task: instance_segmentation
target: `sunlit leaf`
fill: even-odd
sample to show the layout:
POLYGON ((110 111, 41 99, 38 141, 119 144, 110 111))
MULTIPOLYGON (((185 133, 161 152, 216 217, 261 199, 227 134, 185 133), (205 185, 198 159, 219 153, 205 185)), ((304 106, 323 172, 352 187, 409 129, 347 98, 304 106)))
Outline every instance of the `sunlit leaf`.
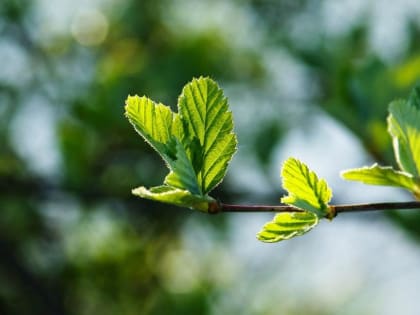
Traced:
POLYGON ((332 197, 332 192, 328 185, 324 179, 318 179, 317 175, 312 171, 302 162, 294 158, 289 158, 283 165, 281 173, 283 180, 283 187, 288 191, 289 195, 281 199, 281 202, 297 207, 304 210, 312 212, 322 217, 328 216, 329 212, 328 204, 332 197))
POLYGON ((178 100, 178 113, 173 113, 168 106, 156 103, 146 97, 129 96, 126 101, 126 115, 139 134, 161 155, 170 170, 164 181, 164 194, 162 194, 161 188, 148 190, 143 187, 139 190, 135 190, 139 196, 159 201, 192 207, 183 197, 188 191, 189 195, 206 199, 207 194, 222 180, 226 173, 228 164, 236 150, 236 136, 233 131, 233 123, 232 114, 229 110, 227 100, 224 96, 222 91, 212 79, 202 77, 192 81, 185 86, 178 100))
POLYGON ((306 212, 290 212, 280 213, 275 216, 273 220, 265 224, 262 229, 257 235, 258 239, 264 242, 277 242, 289 239, 293 237, 303 235, 317 225, 319 219, 317 215, 311 212, 304 211, 306 212))
POLYGON ((392 102, 389 108, 390 114, 388 117, 388 129, 393 139, 394 150, 397 162, 400 169, 417 177, 420 175, 420 108, 417 107, 420 103, 417 90, 415 90, 408 101, 400 100, 392 102))
POLYGON ((177 114, 173 113, 170 108, 162 104, 157 104, 146 97, 130 96, 127 99, 125 108, 126 115, 137 131, 163 158, 166 162, 171 171, 165 179, 165 183, 176 188, 187 190, 194 194, 200 194, 200 190, 194 169, 185 149, 177 138, 183 135, 182 127, 177 114))
POLYGON ((365 167, 343 171, 341 174, 342 177, 347 180, 359 181, 365 183, 365 184, 376 185, 393 186, 405 188, 409 190, 415 190, 417 184, 415 178, 411 175, 407 173, 395 170, 391 167, 383 167, 375 164, 370 167, 365 167))
POLYGON ((196 174, 191 161, 189 158, 185 149, 182 145, 177 138, 174 137, 172 145, 173 145, 173 151, 175 155, 174 157, 169 159, 169 164, 171 171, 166 177, 164 182, 165 184, 176 188, 183 189, 187 190, 196 195, 200 194, 200 188, 198 184, 196 174))
POLYGON ((143 198, 184 207, 188 207, 194 209, 206 212, 208 212, 209 204, 215 200, 208 196, 201 196, 192 194, 188 191, 179 189, 165 185, 149 188, 139 187, 132 190, 133 194, 143 198))
POLYGON ((135 129, 167 162, 169 151, 168 144, 171 140, 172 136, 172 127, 175 115, 168 106, 161 104, 157 104, 145 96, 142 97, 136 96, 128 96, 125 107, 125 114, 135 129))
POLYGON ((178 101, 179 110, 179 114, 187 130, 185 130, 186 137, 191 141, 197 140, 196 153, 194 163, 194 169, 200 169, 198 181, 200 183, 203 195, 207 193, 215 187, 225 176, 228 164, 236 150, 237 141, 233 129, 233 123, 232 114, 228 109, 228 105, 227 100, 224 96, 222 91, 214 81, 209 78, 201 78, 194 80, 185 86, 178 101))
POLYGON ((396 160, 401 171, 396 170, 390 167, 382 167, 375 164, 372 166, 349 170, 342 173, 342 177, 349 180, 361 181, 367 184, 393 186, 401 187, 409 190, 418 198, 420 198, 420 87, 416 87, 412 91, 408 100, 397 100, 392 102, 389 107, 388 126, 388 130, 392 138, 396 160))

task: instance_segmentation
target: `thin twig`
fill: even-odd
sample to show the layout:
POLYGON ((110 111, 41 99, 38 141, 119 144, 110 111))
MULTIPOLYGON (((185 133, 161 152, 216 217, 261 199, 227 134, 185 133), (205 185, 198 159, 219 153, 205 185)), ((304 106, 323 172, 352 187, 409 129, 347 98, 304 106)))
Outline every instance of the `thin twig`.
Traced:
MULTIPOLYGON (((337 205, 330 205, 331 212, 335 214, 340 213, 352 212, 371 211, 378 211, 410 209, 420 209, 420 202, 388 202, 384 203, 371 203, 359 204, 337 205)), ((211 206, 210 213, 231 212, 252 212, 256 213, 261 212, 301 212, 302 210, 298 208, 292 206, 286 205, 277 205, 273 206, 261 205, 239 205, 219 203, 215 204, 211 206)))
POLYGON ((336 213, 345 212, 350 212, 373 211, 378 211, 395 210, 420 209, 420 202, 412 201, 414 202, 395 202, 377 203, 355 204, 343 205, 339 205, 333 206, 336 213))

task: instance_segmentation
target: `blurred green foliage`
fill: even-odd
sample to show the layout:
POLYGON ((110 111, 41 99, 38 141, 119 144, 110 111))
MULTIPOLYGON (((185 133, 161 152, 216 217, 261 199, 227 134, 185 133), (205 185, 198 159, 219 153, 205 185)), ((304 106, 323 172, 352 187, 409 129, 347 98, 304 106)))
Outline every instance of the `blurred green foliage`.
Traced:
MULTIPOLYGON (((181 273, 182 267, 174 271, 165 267, 173 262, 168 253, 181 247, 180 232, 190 212, 138 199, 130 195, 131 189, 142 184, 150 186, 160 184, 166 173, 161 161, 134 131, 123 115, 123 103, 128 94, 145 94, 174 108, 179 90, 193 77, 208 75, 224 86, 242 85, 242 94, 252 90, 269 91, 270 73, 283 71, 264 62, 267 52, 286 53, 305 70, 311 85, 299 92, 305 106, 317 105, 352 131, 376 161, 391 163, 392 151, 385 124, 388 102, 396 97, 405 96, 420 75, 419 26, 413 21, 408 21, 406 50, 390 61, 377 54, 368 44, 370 26, 366 18, 354 23, 348 31, 329 37, 316 25, 298 24, 307 16, 316 18, 317 6, 310 1, 233 1, 228 3, 207 1, 199 13, 189 1, 102 1, 94 16, 100 23, 78 34, 72 27, 72 18, 77 12, 68 1, 46 5, 46 1, 4 0, 0 5, 0 181, 0 314, 212 314, 211 302, 219 293, 219 282, 210 277, 213 273, 203 269, 208 278, 194 280, 181 273), (98 25, 107 35, 99 45, 80 44, 94 36, 98 25), (221 15, 222 25, 211 9, 225 7, 238 18, 221 15), (317 33, 291 31, 297 24, 317 33), (249 19, 250 27, 241 29, 243 19, 249 19), (257 33, 247 33, 258 27, 257 33)), ((289 126, 273 117, 268 121, 249 126, 251 136, 243 141, 245 151, 253 152, 263 169, 270 161, 270 152, 289 126)), ((396 216, 398 224, 419 238, 420 215, 396 216)), ((238 197, 230 185, 221 185, 214 194, 227 202, 238 197)), ((225 217, 204 218, 224 238, 225 217)), ((187 255, 178 264, 192 272, 187 255)), ((287 103, 287 96, 276 101, 287 103)), ((243 104, 234 104, 238 112, 243 104)))

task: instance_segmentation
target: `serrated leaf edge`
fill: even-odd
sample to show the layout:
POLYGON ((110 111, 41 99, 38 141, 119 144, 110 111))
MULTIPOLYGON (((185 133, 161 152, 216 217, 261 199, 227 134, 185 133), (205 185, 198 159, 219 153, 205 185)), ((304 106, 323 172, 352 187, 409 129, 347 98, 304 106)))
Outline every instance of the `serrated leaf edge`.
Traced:
POLYGON ((326 217, 331 218, 335 215, 329 213, 330 209, 328 204, 332 197, 332 191, 325 179, 318 177, 316 173, 309 168, 305 163, 294 157, 291 157, 283 162, 281 173, 283 187, 288 193, 288 195, 281 198, 281 202, 294 206, 300 209, 314 213, 320 217, 326 217), (312 204, 308 199, 299 197, 294 191, 293 193, 294 187, 299 186, 295 183, 291 183, 291 179, 293 174, 289 172, 289 164, 294 163, 297 168, 301 171, 301 175, 305 178, 306 182, 302 183, 301 189, 306 190, 306 193, 312 193, 314 197, 318 200, 319 208, 312 204), (318 194, 320 190, 324 191, 323 196, 318 194), (313 177, 313 183, 309 180, 313 177))
POLYGON ((319 222, 319 217, 315 214, 311 212, 307 211, 301 212, 289 212, 279 213, 274 216, 273 220, 266 223, 263 227, 260 232, 256 234, 257 239, 263 242, 270 243, 279 242, 284 240, 288 240, 294 237, 304 235, 315 227, 319 222), (270 229, 270 227, 274 227, 278 226, 281 230, 283 223, 283 227, 289 225, 293 225, 288 222, 282 222, 282 217, 288 216, 293 217, 303 214, 312 216, 313 222, 309 222, 305 225, 301 229, 293 230, 288 234, 286 236, 282 236, 276 233, 275 229, 270 229), (268 239, 261 235, 268 233, 273 234, 273 237, 268 239))

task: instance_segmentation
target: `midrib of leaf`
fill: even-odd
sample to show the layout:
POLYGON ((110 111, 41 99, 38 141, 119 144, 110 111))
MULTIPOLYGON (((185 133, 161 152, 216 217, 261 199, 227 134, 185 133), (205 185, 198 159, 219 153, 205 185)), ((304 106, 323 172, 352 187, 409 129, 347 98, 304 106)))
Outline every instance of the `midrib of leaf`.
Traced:
MULTIPOLYGON (((213 151, 217 149, 217 145, 221 146, 218 151, 221 152, 225 152, 227 146, 231 143, 225 140, 219 143, 218 144, 218 140, 222 140, 220 139, 220 135, 225 129, 226 122, 229 124, 227 120, 229 117, 220 113, 225 107, 226 100, 221 100, 219 95, 216 100, 223 102, 219 109, 212 105, 208 106, 211 108, 209 115, 212 109, 215 111, 211 120, 207 119, 205 125, 206 131, 211 129, 217 121, 217 117, 221 116, 224 120, 219 122, 223 124, 221 125, 220 132, 212 134, 213 133, 208 133, 208 137, 204 139, 205 156, 210 158, 203 161, 204 166, 203 170, 202 179, 205 186, 211 183, 206 183, 205 180, 212 172, 217 165, 218 160, 217 157, 213 157, 213 151), (207 160, 211 162, 207 164, 207 160)), ((222 161, 221 157, 218 158, 222 161)), ((213 103, 217 101, 215 100, 213 103)))
POLYGON ((197 80, 197 89, 199 96, 196 96, 193 90, 190 88, 194 101, 195 106, 197 104, 196 108, 199 115, 200 115, 201 121, 204 126, 204 130, 203 135, 199 137, 200 143, 204 150, 202 155, 200 163, 203 168, 198 175, 200 178, 200 182, 202 186, 202 190, 206 189, 205 188, 205 172, 204 168, 206 157, 207 149, 206 145, 209 135, 207 125, 208 101, 208 86, 206 83, 205 86, 206 92, 201 91, 201 85, 197 80), (200 114, 200 111, 197 100, 197 97, 199 97, 202 104, 204 104, 205 108, 204 112, 200 114))
MULTIPOLYGON (((209 85, 207 82, 205 91, 207 108, 204 122, 206 134, 207 135, 204 139, 205 157, 203 163, 202 181, 205 188, 211 185, 213 181, 207 182, 205 181, 218 165, 220 163, 225 163, 224 157, 226 157, 230 160, 231 156, 234 152, 234 150, 227 150, 228 147, 235 147, 237 143, 232 143, 232 137, 231 133, 233 126, 231 115, 227 110, 227 101, 221 92, 217 94, 218 90, 217 85, 209 85), (217 131, 210 132, 216 128, 216 124, 220 125, 217 131), (222 136, 223 132, 227 133, 224 137, 222 136), (212 156, 217 154, 218 152, 219 156, 212 156), (221 104, 218 107, 217 104, 221 104), (222 152, 226 152, 223 155, 222 152)), ((218 180, 215 174, 214 180, 218 181, 218 180)), ((200 89, 201 96, 203 94, 200 89)))

